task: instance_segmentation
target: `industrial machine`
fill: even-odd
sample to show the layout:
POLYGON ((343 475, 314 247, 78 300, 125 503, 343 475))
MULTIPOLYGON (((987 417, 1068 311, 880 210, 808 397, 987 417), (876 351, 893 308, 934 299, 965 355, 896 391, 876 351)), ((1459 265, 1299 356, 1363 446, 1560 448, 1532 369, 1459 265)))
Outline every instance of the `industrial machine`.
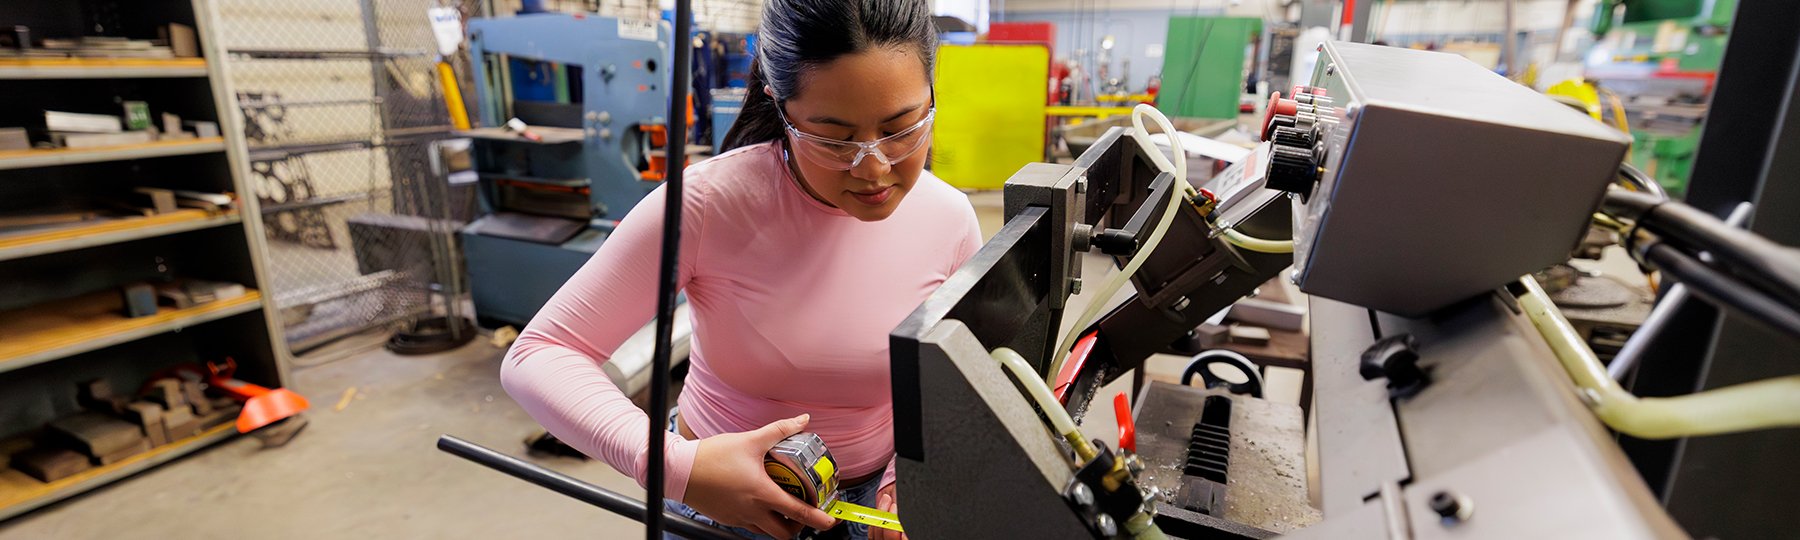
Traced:
POLYGON ((650 161, 649 129, 663 126, 668 97, 666 65, 670 31, 661 23, 541 12, 500 19, 475 19, 467 25, 482 127, 467 133, 472 139, 483 215, 460 232, 475 310, 485 326, 524 325, 598 248, 619 219, 659 184, 641 174, 650 161))
POLYGON ((1626 136, 1452 55, 1345 43, 1326 44, 1311 85, 1274 104, 1263 147, 1197 193, 1166 206, 1171 191, 1185 187, 1117 127, 1071 165, 1032 165, 1008 180, 1006 227, 892 334, 898 488, 908 534, 922 538, 1074 538, 1117 537, 1260 538, 1284 534, 1322 538, 1425 537, 1660 537, 1680 534, 1586 405, 1520 305, 1533 295, 1516 284, 1522 275, 1563 260, 1576 247, 1626 151, 1626 136), (1055 426, 1057 416, 1080 418, 1098 388, 1158 353, 1190 353, 1190 331, 1292 264, 1288 277, 1309 295, 1323 521, 1301 529, 1305 501, 1255 480, 1268 456, 1250 455, 1268 426, 1261 399, 1229 392, 1151 383, 1136 400, 1135 451, 1084 450, 1055 426), (1082 340, 1058 370, 1057 320, 1080 277, 1076 256, 1094 249, 1123 261, 1147 256, 1130 279, 1137 294, 1078 332, 1082 340), (1035 370, 1023 373, 998 360, 1013 350, 1035 370), (1054 404, 1026 391, 1048 376, 1054 404), (1170 222, 1154 251, 1146 252, 1155 222, 1170 222), (1284 251, 1263 238, 1291 238, 1293 254, 1284 251))
MULTIPOLYGON (((1310 83, 1272 101, 1260 148, 1202 186, 1193 186, 1141 129, 1110 129, 1071 165, 1031 164, 1006 182, 1004 227, 891 333, 890 341, 900 520, 913 538, 1671 538, 1685 536, 1620 448, 1619 437, 1671 438, 1800 425, 1800 376, 1770 379, 1688 396, 1641 401, 1618 387, 1528 273, 1568 259, 1594 222, 1626 235, 1633 253, 1714 304, 1790 339, 1800 337, 1800 254, 1678 203, 1611 188, 1612 183, 1646 186, 1651 180, 1622 163, 1628 137, 1455 55, 1336 42, 1323 45, 1310 83), (1199 354, 1190 369, 1205 385, 1142 384, 1115 441, 1087 438, 1076 428, 1101 388, 1160 353, 1195 354, 1195 327, 1273 278, 1289 279, 1308 295, 1316 420, 1319 506, 1308 504, 1294 464, 1306 460, 1292 440, 1301 414, 1262 399, 1253 369, 1225 355, 1199 354), (1063 333, 1070 297, 1089 287, 1108 300, 1122 278, 1134 289, 1122 303, 1086 309, 1063 333), (1081 259, 1096 252, 1124 267, 1103 286, 1083 278, 1081 259), (1234 365, 1249 381, 1214 375, 1213 364, 1234 365)), ((644 515, 644 505, 446 436, 439 447, 630 517, 644 515)), ((671 532, 717 538, 717 529, 665 514, 671 532)))

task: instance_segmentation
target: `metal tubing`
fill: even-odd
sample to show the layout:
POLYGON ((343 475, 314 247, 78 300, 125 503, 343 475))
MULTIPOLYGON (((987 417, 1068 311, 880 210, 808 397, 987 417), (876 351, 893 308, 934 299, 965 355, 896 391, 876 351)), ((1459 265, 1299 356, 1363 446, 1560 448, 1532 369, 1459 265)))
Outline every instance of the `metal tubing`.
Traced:
MULTIPOLYGON (((602 488, 450 435, 444 435, 438 440, 437 447, 441 450, 522 480, 526 481, 623 516, 641 521, 645 519, 645 503, 606 489, 602 488)), ((654 515, 662 516, 671 532, 688 538, 722 540, 735 540, 739 538, 722 530, 669 511, 664 510, 654 515)))
MULTIPOLYGON (((1614 380, 1622 381, 1642 356, 1652 340, 1659 334, 1690 296, 1685 284, 1674 283, 1660 302, 1656 305, 1645 321, 1626 343, 1608 366, 1608 373, 1614 380)), ((1754 206, 1746 202, 1739 204, 1727 218, 1726 223, 1734 227, 1741 227, 1748 221, 1754 206)), ((1710 257, 1702 255, 1702 259, 1710 262, 1710 257)), ((1631 168, 1628 164, 1622 165, 1622 169, 1631 168)))
MULTIPOLYGON (((660 263, 658 306, 651 371, 649 419, 648 475, 646 480, 646 500, 656 502, 664 500, 666 466, 665 462, 670 359, 672 346, 673 316, 677 302, 677 271, 683 199, 683 175, 686 163, 687 115, 691 45, 691 0, 676 0, 673 13, 672 62, 669 109, 667 117, 665 204, 660 263)), ((646 518, 646 539, 660 540, 665 526, 663 513, 647 513, 646 518)))

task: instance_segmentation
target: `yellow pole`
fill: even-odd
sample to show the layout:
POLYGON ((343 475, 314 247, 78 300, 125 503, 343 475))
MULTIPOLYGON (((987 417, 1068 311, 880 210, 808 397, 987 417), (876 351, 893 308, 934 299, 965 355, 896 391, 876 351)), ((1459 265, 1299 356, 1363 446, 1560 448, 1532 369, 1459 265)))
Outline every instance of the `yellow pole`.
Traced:
POLYGON ((467 130, 472 128, 452 66, 447 60, 440 60, 437 64, 437 71, 452 124, 457 130, 467 130))

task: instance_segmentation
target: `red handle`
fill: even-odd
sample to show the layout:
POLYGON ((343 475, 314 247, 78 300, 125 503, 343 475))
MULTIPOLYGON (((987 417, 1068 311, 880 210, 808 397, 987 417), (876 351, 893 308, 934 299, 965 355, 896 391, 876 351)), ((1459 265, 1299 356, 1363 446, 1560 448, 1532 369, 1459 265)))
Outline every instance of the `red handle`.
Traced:
POLYGON ((1118 443, 1121 448, 1136 452, 1135 439, 1135 429, 1126 393, 1121 391, 1114 397, 1114 408, 1119 430, 1119 436, 1118 443))

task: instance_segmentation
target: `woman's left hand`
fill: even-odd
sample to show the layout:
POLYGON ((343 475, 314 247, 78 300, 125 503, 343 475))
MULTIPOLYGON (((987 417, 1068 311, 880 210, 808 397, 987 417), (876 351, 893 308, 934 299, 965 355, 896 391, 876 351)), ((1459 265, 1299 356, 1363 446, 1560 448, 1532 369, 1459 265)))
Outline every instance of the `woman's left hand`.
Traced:
MULTIPOLYGON (((877 493, 876 505, 877 509, 898 514, 896 491, 896 484, 889 484, 880 488, 877 493)), ((908 540, 907 536, 900 532, 878 527, 869 527, 869 540, 908 540)))

